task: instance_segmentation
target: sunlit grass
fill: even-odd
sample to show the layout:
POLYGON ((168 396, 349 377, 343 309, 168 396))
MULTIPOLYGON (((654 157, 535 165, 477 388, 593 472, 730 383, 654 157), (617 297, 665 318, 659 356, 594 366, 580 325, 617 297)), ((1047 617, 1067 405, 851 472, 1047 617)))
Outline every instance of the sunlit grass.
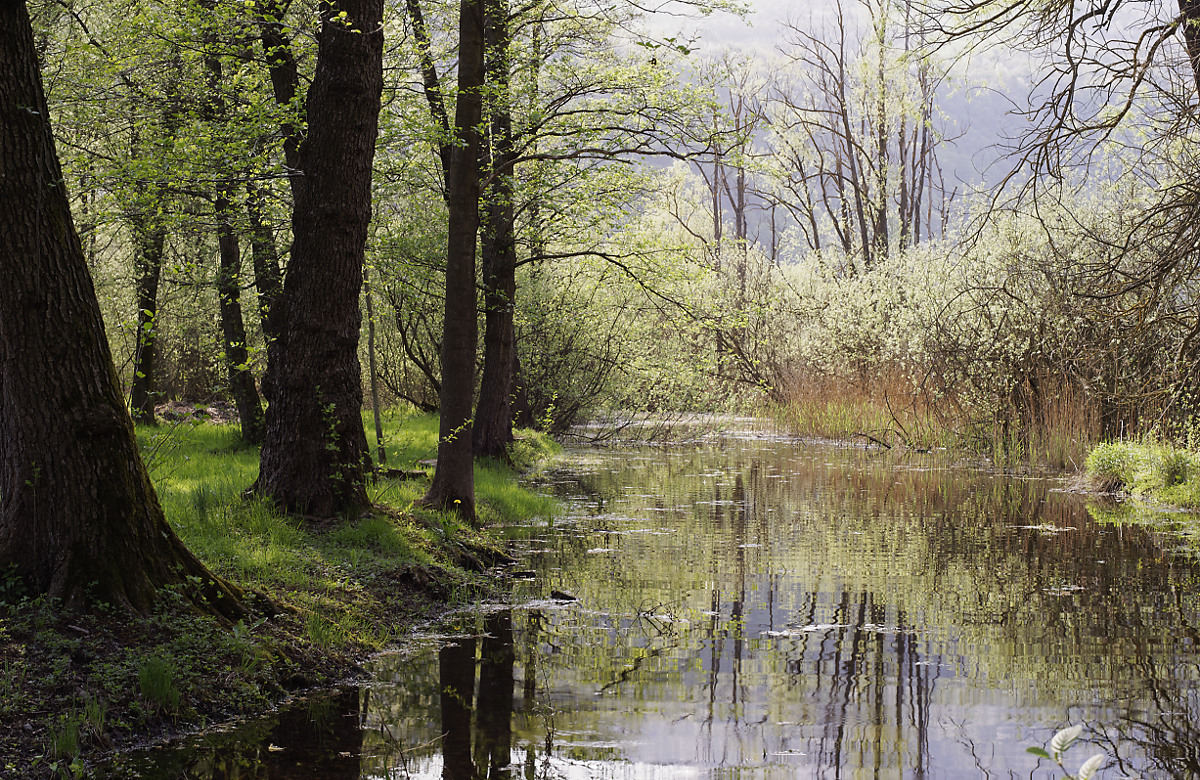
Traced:
MULTIPOLYGON (((355 641, 382 642, 392 638, 388 627, 368 619, 358 582, 409 567, 455 569, 446 543, 449 539, 479 548, 499 545, 488 533, 466 526, 455 514, 422 509, 418 503, 427 490, 437 448, 438 418, 402 409, 384 414, 384 438, 390 471, 368 484, 368 497, 379 510, 369 515, 318 525, 276 512, 266 501, 245 495, 257 476, 259 450, 242 445, 236 426, 189 421, 138 430, 138 436, 167 518, 186 545, 216 573, 247 589, 260 589, 276 595, 309 616, 306 631, 319 646, 355 641)), ((476 497, 482 527, 555 513, 555 501, 518 486, 515 469, 499 462, 476 466, 476 497)), ((524 468, 553 453, 555 446, 549 438, 528 432, 514 450, 514 461, 524 468)), ((368 420, 369 443, 375 455, 374 421, 368 420)))
POLYGON ((1194 510, 1200 508, 1200 453, 1176 447, 1147 438, 1139 442, 1114 442, 1101 444, 1094 448, 1086 459, 1087 473, 1093 488, 1109 491, 1121 491, 1153 501, 1194 510))

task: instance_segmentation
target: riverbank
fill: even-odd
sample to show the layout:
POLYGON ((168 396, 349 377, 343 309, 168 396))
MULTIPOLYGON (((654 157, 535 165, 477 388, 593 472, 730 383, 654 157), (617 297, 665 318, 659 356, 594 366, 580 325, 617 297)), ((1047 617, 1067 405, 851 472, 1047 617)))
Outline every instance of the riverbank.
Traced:
POLYGON ((1124 494, 1138 499, 1193 511, 1200 510, 1200 453, 1148 440, 1141 442, 1112 442, 1098 445, 1087 455, 1085 473, 1079 484, 1081 489, 1105 493, 1124 494))
MULTIPOLYGON (((257 449, 240 446, 235 427, 186 418, 158 428, 138 431, 143 451, 168 519, 182 539, 212 570, 246 590, 260 609, 254 620, 228 629, 190 612, 183 599, 165 593, 155 614, 139 619, 116 611, 84 615, 63 613, 45 599, 27 598, 13 578, 0 577, 0 777, 86 776, 88 764, 120 750, 268 710, 291 694, 355 677, 364 659, 408 635, 414 628, 456 605, 500 588, 493 567, 507 559, 495 536, 461 525, 453 514, 424 511, 413 506, 428 487, 429 459, 436 455, 437 419, 393 413, 385 426, 391 470, 368 489, 377 512, 345 523, 315 525, 282 516, 240 495, 257 471, 257 449)), ((551 501, 518 488, 513 469, 495 463, 476 468, 481 527, 553 511, 551 501)), ((530 433, 516 447, 517 466, 533 464, 554 450, 551 440, 530 433)))

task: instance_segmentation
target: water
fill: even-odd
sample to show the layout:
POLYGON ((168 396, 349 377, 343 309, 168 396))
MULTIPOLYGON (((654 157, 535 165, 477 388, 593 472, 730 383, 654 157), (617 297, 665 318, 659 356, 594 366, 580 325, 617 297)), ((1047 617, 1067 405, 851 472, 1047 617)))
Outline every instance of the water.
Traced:
POLYGON ((537 578, 515 582, 511 605, 483 605, 458 617, 454 630, 378 660, 375 683, 312 698, 268 719, 129 760, 145 777, 434 778, 902 778, 1061 777, 1024 751, 1068 724, 1086 724, 1085 740, 1066 755, 1070 771, 1098 751, 1111 757, 1100 777, 1200 777, 1198 564, 1172 534, 1101 522, 1056 479, 1007 479, 929 459, 747 436, 696 447, 580 450, 539 481, 565 501, 565 515, 509 530, 513 546, 537 578), (575 601, 551 599, 551 591, 570 593, 575 601))

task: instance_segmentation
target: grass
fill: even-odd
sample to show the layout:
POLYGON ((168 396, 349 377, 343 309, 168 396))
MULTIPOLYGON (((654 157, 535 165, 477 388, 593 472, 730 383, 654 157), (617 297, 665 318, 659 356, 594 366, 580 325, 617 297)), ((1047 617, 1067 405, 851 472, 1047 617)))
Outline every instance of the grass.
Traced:
MULTIPOLYGON (((196 614, 178 592, 163 592, 156 613, 142 620, 103 610, 91 615, 66 614, 43 598, 30 598, 9 571, 0 575, 0 776, 50 777, 67 766, 133 740, 264 710, 290 690, 333 683, 355 672, 362 658, 403 638, 413 626, 493 587, 495 581, 480 571, 503 554, 495 536, 464 524, 453 513, 433 512, 415 506, 427 489, 432 468, 421 462, 436 457, 437 418, 400 410, 384 416, 389 468, 396 469, 395 478, 379 478, 367 490, 378 511, 361 519, 317 525, 279 514, 262 501, 242 497, 258 473, 258 451, 242 445, 236 427, 188 420, 137 432, 167 519, 187 546, 212 570, 250 593, 259 604, 279 606, 272 615, 227 628, 196 614)), ((481 527, 555 512, 554 501, 519 488, 513 467, 488 462, 476 468, 476 495, 481 527)), ((555 445, 545 436, 526 432, 514 450, 514 461, 526 468, 552 453, 555 445)))
POLYGON ((794 434, 808 438, 861 443, 929 451, 963 446, 964 434, 930 406, 914 395, 900 379, 884 375, 855 379, 824 375, 793 383, 787 401, 771 410, 770 414, 794 434))
POLYGON ((792 383, 787 400, 767 412, 792 433, 809 438, 843 441, 922 451, 949 450, 985 456, 994 463, 1007 467, 1045 468, 1079 470, 1100 429, 1098 405, 1067 379, 1056 376, 1037 376, 1038 392, 1013 393, 1014 399, 995 408, 997 403, 971 403, 952 397, 931 397, 915 388, 897 372, 882 371, 877 374, 849 378, 832 375, 813 375, 792 383))
POLYGON ((154 655, 144 659, 138 667, 139 690, 143 698, 153 707, 170 714, 178 713, 181 698, 181 694, 175 679, 176 674, 174 665, 170 658, 154 655))
POLYGON ((1200 453, 1160 442, 1148 438, 1140 442, 1125 442, 1103 443, 1093 449, 1086 459, 1086 482, 1081 486, 1103 492, 1122 492, 1158 503, 1194 510, 1200 510, 1200 453))

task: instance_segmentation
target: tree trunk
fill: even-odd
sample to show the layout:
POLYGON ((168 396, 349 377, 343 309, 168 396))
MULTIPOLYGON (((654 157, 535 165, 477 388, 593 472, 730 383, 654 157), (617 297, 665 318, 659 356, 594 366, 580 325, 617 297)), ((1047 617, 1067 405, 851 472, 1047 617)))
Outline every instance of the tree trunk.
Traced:
MULTIPOLYGON (((283 21, 291 0, 266 0, 249 6, 254 13, 259 29, 260 41, 266 58, 274 96, 277 104, 286 109, 294 109, 299 87, 299 69, 289 40, 286 36, 283 21)), ((290 174, 289 179, 294 194, 298 182, 303 180, 300 170, 301 165, 299 157, 303 133, 302 123, 293 116, 286 119, 281 129, 285 162, 290 174)))
POLYGON ((230 219, 231 204, 224 195, 217 197, 215 206, 220 262, 217 283, 225 358, 231 394, 238 412, 243 441, 252 444, 262 443, 264 435, 264 419, 262 406, 253 375, 249 367, 249 355, 240 299, 241 258, 239 240, 230 219))
POLYGON ((460 0, 459 94, 454 125, 459 143, 453 147, 448 186, 448 230, 438 456, 434 479, 424 501, 428 506, 455 511, 473 523, 475 519, 474 479, 472 447, 472 420, 475 356, 478 338, 476 314, 476 239, 479 221, 479 158, 481 143, 478 127, 482 116, 482 89, 484 78, 483 0, 460 0))
POLYGON ((431 37, 418 0, 406 0, 406 7, 416 43, 419 56, 425 94, 432 118, 437 124, 445 141, 438 146, 438 153, 443 176, 448 182, 452 148, 448 115, 442 95, 440 84, 432 51, 431 37))
POLYGON ((514 314, 516 287, 516 252, 513 171, 514 156, 510 105, 508 7, 504 0, 486 0, 486 28, 488 60, 486 67, 490 104, 491 147, 486 156, 491 175, 484 199, 486 214, 481 225, 481 254, 484 292, 485 326, 483 349, 484 363, 473 429, 473 450, 476 457, 491 457, 509 462, 509 445, 514 441, 512 407, 513 385, 516 352, 514 314))
POLYGON ((265 219, 262 189, 251 183, 248 188, 246 207, 251 231, 251 253, 254 270, 259 315, 264 342, 268 344, 278 336, 278 328, 273 313, 275 304, 282 292, 282 275, 279 256, 272 227, 265 219))
POLYGON ((159 396, 156 385, 158 355, 156 324, 158 315, 157 302, 165 243, 166 231, 161 225, 150 225, 148 219, 140 215, 131 220, 138 252, 135 262, 135 291, 137 302, 137 333, 130 404, 131 414, 135 421, 150 425, 157 425, 155 407, 159 396))
POLYGON ((141 459, 112 361, 96 296, 72 218, 51 132, 29 17, 24 2, 0 1, 0 211, 0 387, 0 441, 4 441, 0 471, 0 570, 10 568, 35 591, 61 600, 70 609, 108 603, 146 612, 152 608, 158 588, 181 583, 199 608, 231 618, 244 614, 239 592, 210 573, 181 543, 166 521, 141 459))
POLYGON ((373 301, 373 291, 367 271, 364 266, 364 289, 367 314, 368 338, 368 360, 371 401, 377 448, 377 461, 380 467, 387 463, 387 458, 382 425, 379 386, 379 380, 376 357, 376 336, 375 317, 373 301))
POLYGON ((287 511, 325 518, 360 510, 368 504, 364 485, 370 459, 361 413, 363 403, 358 345, 361 324, 360 297, 365 244, 371 215, 371 173, 382 89, 382 0, 342 0, 323 5, 316 72, 307 97, 308 133, 297 154, 304 185, 295 188, 292 253, 281 299, 277 303, 280 333, 269 349, 267 428, 255 490, 287 511))

